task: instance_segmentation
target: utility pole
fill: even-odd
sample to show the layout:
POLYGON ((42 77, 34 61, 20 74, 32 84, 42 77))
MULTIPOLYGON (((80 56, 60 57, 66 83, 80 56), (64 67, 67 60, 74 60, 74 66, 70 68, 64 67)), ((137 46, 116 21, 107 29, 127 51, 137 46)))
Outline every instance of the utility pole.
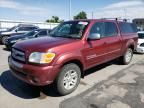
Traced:
POLYGON ((94 12, 92 10, 91 16, 92 14, 92 20, 94 17, 94 12))
POLYGON ((125 7, 124 9, 124 16, 126 20, 127 18, 127 11, 125 7))
POLYGON ((71 0, 69 0, 69 20, 71 20, 71 0))

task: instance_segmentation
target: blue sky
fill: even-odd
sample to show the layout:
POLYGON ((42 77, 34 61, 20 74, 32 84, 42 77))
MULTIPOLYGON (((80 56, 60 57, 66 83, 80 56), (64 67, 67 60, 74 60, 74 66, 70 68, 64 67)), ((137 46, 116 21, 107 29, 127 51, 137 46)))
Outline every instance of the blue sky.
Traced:
MULTIPOLYGON (((69 0, 0 0, 0 19, 13 20, 32 21, 37 21, 42 22, 46 20, 47 19, 51 18, 51 16, 59 16, 60 18, 61 19, 68 20, 69 16, 69 0)), ((78 13, 83 10, 84 11, 87 13, 89 19, 90 18, 92 17, 91 13, 94 12, 94 18, 107 17, 126 17, 131 18, 140 17, 144 17, 143 13, 144 9, 144 4, 143 0, 71 0, 72 2, 72 17, 78 13)))

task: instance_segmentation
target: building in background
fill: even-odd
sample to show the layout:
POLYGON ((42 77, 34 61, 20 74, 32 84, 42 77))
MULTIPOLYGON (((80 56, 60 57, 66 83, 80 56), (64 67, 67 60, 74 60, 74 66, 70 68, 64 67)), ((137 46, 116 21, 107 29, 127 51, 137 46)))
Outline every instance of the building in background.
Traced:
POLYGON ((133 19, 133 23, 135 23, 140 31, 144 31, 144 18, 136 18, 138 19, 133 19))

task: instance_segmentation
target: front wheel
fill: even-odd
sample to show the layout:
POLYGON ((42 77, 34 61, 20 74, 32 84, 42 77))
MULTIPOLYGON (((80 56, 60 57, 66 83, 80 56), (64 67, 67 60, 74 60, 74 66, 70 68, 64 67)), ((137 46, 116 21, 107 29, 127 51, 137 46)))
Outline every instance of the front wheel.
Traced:
POLYGON ((130 48, 128 48, 125 53, 120 59, 122 63, 122 64, 126 65, 130 63, 132 59, 133 55, 133 50, 130 48))
POLYGON ((81 72, 79 66, 75 65, 77 64, 69 63, 71 64, 67 64, 63 66, 56 80, 56 88, 59 94, 62 95, 66 95, 72 92, 76 89, 80 82, 81 74, 81 72))
POLYGON ((6 40, 7 40, 8 36, 3 36, 2 39, 2 44, 5 44, 6 40))

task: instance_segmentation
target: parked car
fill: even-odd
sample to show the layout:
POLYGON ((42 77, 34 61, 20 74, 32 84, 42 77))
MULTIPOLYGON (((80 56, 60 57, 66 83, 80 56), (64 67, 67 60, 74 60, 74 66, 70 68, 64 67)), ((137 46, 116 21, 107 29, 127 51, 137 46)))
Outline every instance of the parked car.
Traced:
POLYGON ((38 27, 33 25, 21 24, 17 25, 19 26, 15 26, 5 31, 0 32, 0 43, 3 44, 4 44, 6 39, 12 35, 24 34, 25 33, 31 31, 35 29, 38 29, 38 27))
POLYGON ((139 38, 138 36, 138 42, 136 52, 144 54, 144 31, 139 31, 138 34, 139 38))
POLYGON ((36 29, 34 30, 33 30, 27 33, 20 35, 14 35, 6 39, 5 44, 5 45, 7 49, 11 49, 12 45, 14 45, 16 42, 30 39, 41 37, 48 36, 48 35, 51 30, 49 29, 36 29))
POLYGON ((131 23, 126 22, 117 20, 95 19, 97 20, 92 20, 77 20, 64 22, 55 29, 50 33, 50 37, 46 37, 42 38, 29 40, 14 44, 11 53, 8 60, 10 69, 13 74, 18 78, 30 84, 35 85, 42 86, 53 83, 55 84, 55 87, 59 94, 64 95, 68 94, 74 91, 80 83, 80 79, 83 78, 86 70, 98 65, 118 58, 124 64, 129 64, 131 61, 133 56, 133 52, 135 49, 137 44, 138 36, 131 23))

